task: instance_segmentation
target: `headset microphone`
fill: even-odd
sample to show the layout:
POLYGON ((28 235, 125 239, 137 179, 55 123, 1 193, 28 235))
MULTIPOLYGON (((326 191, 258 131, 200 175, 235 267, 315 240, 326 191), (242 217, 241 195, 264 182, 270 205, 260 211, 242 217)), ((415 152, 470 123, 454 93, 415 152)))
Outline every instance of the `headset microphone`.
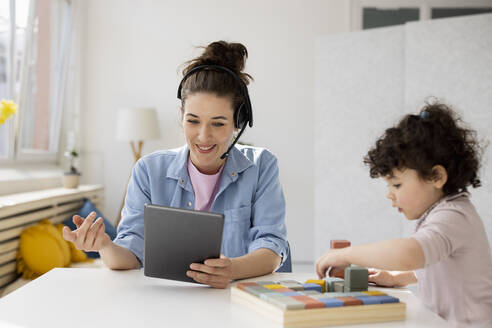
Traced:
POLYGON ((220 157, 220 159, 224 159, 228 157, 229 153, 239 139, 240 135, 241 136, 245 129, 247 125, 245 121, 239 133, 232 143, 229 147, 227 151, 220 157))

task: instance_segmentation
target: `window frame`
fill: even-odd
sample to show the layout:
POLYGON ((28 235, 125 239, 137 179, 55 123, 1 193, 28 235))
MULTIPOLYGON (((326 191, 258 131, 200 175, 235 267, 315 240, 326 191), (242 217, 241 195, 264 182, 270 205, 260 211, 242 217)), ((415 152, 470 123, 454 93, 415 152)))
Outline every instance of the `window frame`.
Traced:
MULTIPOLYGON (((66 82, 71 78, 67 75, 73 70, 71 66, 71 47, 73 43, 75 18, 73 7, 75 3, 70 0, 52 0, 50 5, 54 7, 54 15, 50 20, 50 33, 51 37, 50 56, 53 60, 50 64, 50 81, 56 80, 58 85, 52 87, 58 90, 50 90, 50 114, 54 115, 52 106, 58 106, 55 110, 59 111, 56 119, 50 117, 50 122, 55 122, 50 127, 50 138, 48 150, 22 149, 22 130, 23 116, 21 112, 13 116, 3 127, 8 126, 9 134, 7 157, 0 158, 0 166, 11 167, 15 165, 48 164, 57 166, 60 156, 63 132, 63 118, 64 114, 63 104, 67 102, 66 82), (61 11, 61 4, 67 5, 66 10, 61 11), (69 20, 62 26, 63 17, 69 20), (60 38, 62 34, 66 37, 60 42, 60 38), (57 63, 61 59, 63 63, 57 63)), ((17 25, 15 19, 16 7, 15 0, 10 0, 10 19, 9 44, 7 62, 7 71, 8 99, 14 99, 20 108, 27 98, 23 93, 27 88, 27 81, 29 76, 27 46, 32 40, 33 35, 27 31, 31 30, 39 0, 30 0, 25 39, 24 52, 22 56, 20 67, 16 67, 15 50, 17 25), (15 79, 11 78, 12 73, 16 73, 20 68, 20 83, 18 93, 15 89, 15 79)))
POLYGON ((492 3, 488 0, 469 0, 465 1, 461 0, 351 0, 351 31, 362 31, 363 15, 363 9, 366 8, 388 9, 411 8, 419 8, 419 21, 431 20, 431 12, 432 8, 492 8, 492 3))

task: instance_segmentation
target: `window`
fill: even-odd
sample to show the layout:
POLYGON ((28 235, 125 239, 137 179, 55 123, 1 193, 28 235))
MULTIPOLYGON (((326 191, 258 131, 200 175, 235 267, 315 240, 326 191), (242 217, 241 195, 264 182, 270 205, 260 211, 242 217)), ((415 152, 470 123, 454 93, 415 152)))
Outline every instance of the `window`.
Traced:
POLYGON ((459 0, 352 0, 352 30, 357 30, 405 24, 406 22, 432 19, 452 17, 477 14, 492 13, 492 0, 469 0, 465 1, 459 0))
POLYGON ((37 162, 55 162, 58 153, 62 113, 73 29, 73 7, 70 0, 2 0, 0 6, 0 98, 11 99, 19 105, 17 114, 0 127, 0 163, 37 162))

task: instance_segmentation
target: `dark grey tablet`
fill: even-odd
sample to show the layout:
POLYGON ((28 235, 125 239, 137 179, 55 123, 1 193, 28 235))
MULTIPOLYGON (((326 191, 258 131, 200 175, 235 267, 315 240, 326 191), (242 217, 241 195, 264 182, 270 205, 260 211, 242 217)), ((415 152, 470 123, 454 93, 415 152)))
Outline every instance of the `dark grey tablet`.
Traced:
POLYGON ((190 282, 196 282, 185 274, 191 263, 203 263, 207 258, 220 258, 221 242, 225 215, 221 214, 155 205, 146 204, 144 208, 144 274, 148 276, 190 282))

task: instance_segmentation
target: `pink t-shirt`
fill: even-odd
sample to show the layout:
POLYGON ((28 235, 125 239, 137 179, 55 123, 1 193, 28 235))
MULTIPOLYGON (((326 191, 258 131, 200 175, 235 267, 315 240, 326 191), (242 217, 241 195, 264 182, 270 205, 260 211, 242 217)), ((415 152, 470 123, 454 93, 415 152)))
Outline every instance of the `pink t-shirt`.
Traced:
POLYGON ((415 238, 422 247, 425 258, 425 267, 415 271, 418 281, 418 293, 423 303, 455 326, 464 326, 488 322, 492 325, 492 254, 483 223, 470 200, 468 192, 445 197, 430 208, 418 221, 415 233, 411 237, 415 238))
POLYGON ((218 173, 211 175, 204 174, 200 172, 193 164, 189 158, 188 161, 188 171, 195 195, 195 200, 194 209, 196 210, 209 211, 215 197, 218 191, 221 173, 223 169, 224 165, 220 168, 218 173))

